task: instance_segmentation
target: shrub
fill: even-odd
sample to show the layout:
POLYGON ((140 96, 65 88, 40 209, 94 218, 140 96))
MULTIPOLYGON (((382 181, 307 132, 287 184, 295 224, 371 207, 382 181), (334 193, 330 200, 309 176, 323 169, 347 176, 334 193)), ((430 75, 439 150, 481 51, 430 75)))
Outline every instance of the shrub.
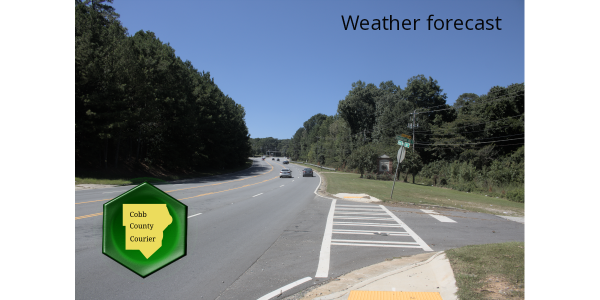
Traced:
POLYGON ((508 199, 511 201, 515 202, 524 203, 524 190, 520 189, 518 190, 508 191, 506 194, 508 199))

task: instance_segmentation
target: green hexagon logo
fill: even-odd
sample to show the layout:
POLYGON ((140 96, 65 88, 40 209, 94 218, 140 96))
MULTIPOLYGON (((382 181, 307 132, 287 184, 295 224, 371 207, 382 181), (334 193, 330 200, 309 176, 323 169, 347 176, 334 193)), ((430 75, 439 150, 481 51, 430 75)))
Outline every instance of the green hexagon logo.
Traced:
POLYGON ((102 252, 109 257, 142 277, 146 277, 187 254, 187 206, 149 183, 145 182, 105 203, 103 207, 103 235, 102 252))

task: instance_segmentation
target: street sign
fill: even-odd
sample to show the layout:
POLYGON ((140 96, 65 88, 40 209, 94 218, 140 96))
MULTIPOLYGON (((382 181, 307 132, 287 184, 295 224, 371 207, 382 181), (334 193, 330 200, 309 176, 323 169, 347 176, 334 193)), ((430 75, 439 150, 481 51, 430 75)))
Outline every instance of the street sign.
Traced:
POLYGON ((398 152, 397 156, 397 160, 398 162, 402 162, 404 160, 405 156, 405 154, 406 152, 404 147, 401 147, 398 152))
POLYGON ((412 144, 415 142, 411 139, 409 139, 405 137, 399 136, 395 137, 398 138, 396 139, 403 142, 407 142, 412 144))
POLYGON ((410 147, 410 143, 408 142, 398 141, 398 145, 408 148, 410 147))
POLYGON ((407 135, 405 134, 401 134, 401 136, 407 138, 408 139, 412 139, 412 136, 407 135))

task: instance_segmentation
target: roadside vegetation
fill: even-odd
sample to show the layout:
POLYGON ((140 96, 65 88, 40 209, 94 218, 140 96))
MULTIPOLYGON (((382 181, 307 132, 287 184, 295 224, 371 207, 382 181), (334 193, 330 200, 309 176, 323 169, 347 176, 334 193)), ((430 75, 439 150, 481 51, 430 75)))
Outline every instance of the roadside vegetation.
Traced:
POLYGON ((454 273, 458 290, 457 295, 459 299, 524 299, 525 282, 524 271, 525 266, 524 261, 524 242, 510 242, 506 243, 477 245, 466 246, 445 251, 446 255, 449 260, 454 273))
POLYGON ((524 144, 524 120, 525 84, 513 84, 506 87, 494 86, 483 96, 466 92, 459 96, 452 106, 446 104, 447 97, 436 80, 419 75, 409 78, 404 89, 390 81, 376 85, 359 81, 352 83, 352 88, 343 100, 339 101, 337 113, 332 116, 319 113, 308 119, 290 139, 281 140, 269 138, 251 140, 252 152, 257 155, 276 149, 293 160, 318 164, 341 171, 357 173, 368 179, 388 181, 393 180, 397 165, 396 155, 399 148, 396 137, 402 134, 412 136, 414 143, 407 149, 405 160, 399 165, 398 179, 402 181, 502 198, 524 204, 525 151, 524 144), (383 172, 378 171, 378 157, 385 155, 392 159, 392 165, 383 172))
POLYGON ((432 187, 431 185, 396 182, 392 199, 390 199, 393 183, 392 181, 387 181, 369 180, 365 178, 360 178, 358 174, 341 172, 332 173, 324 172, 319 173, 326 178, 327 184, 327 191, 329 194, 346 193, 364 193, 377 198, 388 204, 406 204, 410 203, 420 205, 435 205, 447 207, 452 207, 477 212, 491 213, 497 215, 524 216, 524 203, 515 202, 500 198, 482 194, 465 192, 444 188, 432 187))
MULTIPOLYGON (((224 169, 233 169, 244 166, 247 158, 251 155, 248 129, 245 122, 245 109, 217 86, 209 72, 199 71, 188 61, 182 61, 169 44, 162 41, 151 31, 139 31, 131 36, 119 20, 119 15, 111 5, 111 1, 85 1, 75 0, 75 153, 76 169, 104 170, 104 174, 119 173, 120 169, 166 170, 162 176, 148 176, 164 180, 170 177, 196 172, 214 174, 224 169)), ((127 175, 130 177, 91 177, 96 179, 129 180, 141 176, 127 175)))
POLYGON ((163 169, 155 169, 149 168, 141 170, 137 170, 127 169, 123 167, 118 169, 110 168, 108 170, 98 169, 86 169, 76 170, 75 184, 92 184, 115 185, 136 185, 145 182, 156 184, 166 183, 168 181, 212 176, 236 172, 246 169, 252 166, 252 161, 248 159, 242 166, 230 168, 212 169, 207 169, 203 171, 187 171, 183 170, 167 171, 163 169))

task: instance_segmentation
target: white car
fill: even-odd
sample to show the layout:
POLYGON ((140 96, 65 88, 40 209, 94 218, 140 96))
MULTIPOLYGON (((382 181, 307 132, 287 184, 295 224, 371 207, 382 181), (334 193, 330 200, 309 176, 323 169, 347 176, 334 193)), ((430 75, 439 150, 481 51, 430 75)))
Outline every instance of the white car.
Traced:
POLYGON ((280 178, 286 177, 293 178, 292 173, 293 172, 289 169, 285 169, 285 168, 280 171, 280 178))

